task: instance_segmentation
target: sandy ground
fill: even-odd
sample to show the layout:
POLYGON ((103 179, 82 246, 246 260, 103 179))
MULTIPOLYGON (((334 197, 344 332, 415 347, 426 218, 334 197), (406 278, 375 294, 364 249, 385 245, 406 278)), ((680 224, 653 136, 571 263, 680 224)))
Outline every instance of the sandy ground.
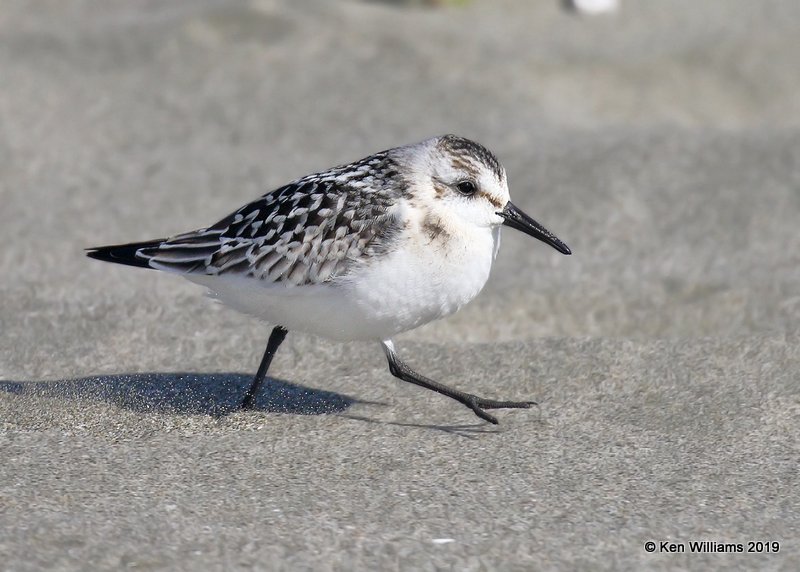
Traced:
POLYGON ((794 1, 630 1, 614 16, 590 18, 568 13, 555 1, 480 2, 437 8, 376 2, 0 1, 0 486, 0 570, 222 570, 246 568, 269 570, 799 569, 800 343, 800 4, 794 1), (482 295, 458 315, 398 338, 400 355, 430 377, 488 397, 538 400, 538 409, 499 412, 500 426, 484 425, 458 404, 393 379, 376 344, 337 345, 294 333, 280 350, 256 412, 232 412, 260 358, 269 327, 209 302, 200 289, 175 277, 90 261, 81 252, 88 246, 156 237, 206 225, 292 177, 446 131, 474 137, 496 151, 508 170, 514 202, 560 235, 576 253, 566 258, 514 231, 506 232, 492 279, 482 295), (779 541, 778 554, 690 554, 689 541, 779 541), (687 554, 666 553, 660 541, 684 543, 687 554))

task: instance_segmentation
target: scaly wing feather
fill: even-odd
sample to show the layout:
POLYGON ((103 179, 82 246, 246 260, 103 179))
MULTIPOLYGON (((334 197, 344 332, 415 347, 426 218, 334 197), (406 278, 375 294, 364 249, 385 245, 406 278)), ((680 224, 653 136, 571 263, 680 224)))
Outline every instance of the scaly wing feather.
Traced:
POLYGON ((396 166, 387 154, 377 154, 362 161, 303 178, 275 190, 250 203, 208 228, 175 236, 158 243, 149 243, 136 251, 136 258, 154 268, 173 272, 212 275, 239 275, 257 278, 268 283, 303 285, 324 283, 347 273, 353 265, 384 253, 390 248, 391 238, 400 228, 392 207, 398 195, 406 190, 398 182, 396 166))

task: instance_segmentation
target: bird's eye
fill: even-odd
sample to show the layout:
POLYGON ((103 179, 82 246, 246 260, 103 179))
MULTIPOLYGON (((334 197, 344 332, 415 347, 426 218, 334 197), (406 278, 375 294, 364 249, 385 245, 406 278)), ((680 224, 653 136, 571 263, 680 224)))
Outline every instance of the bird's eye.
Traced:
POLYGON ((477 187, 475 183, 471 181, 468 180, 460 182, 456 185, 457 190, 462 194, 468 196, 473 195, 477 191, 477 187))

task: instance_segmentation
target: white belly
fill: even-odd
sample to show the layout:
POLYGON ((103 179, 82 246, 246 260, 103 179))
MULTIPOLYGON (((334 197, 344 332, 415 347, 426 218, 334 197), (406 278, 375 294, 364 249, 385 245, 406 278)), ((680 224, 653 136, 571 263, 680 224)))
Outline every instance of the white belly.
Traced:
POLYGON ((424 236, 419 240, 409 240, 379 260, 374 259, 348 276, 322 285, 294 287, 264 283, 251 278, 222 276, 186 275, 190 280, 208 287, 220 301, 242 312, 256 316, 274 324, 340 341, 369 340, 383 340, 453 313, 477 296, 488 279, 499 238, 499 227, 493 231, 487 228, 476 229, 472 236, 433 243, 424 236))

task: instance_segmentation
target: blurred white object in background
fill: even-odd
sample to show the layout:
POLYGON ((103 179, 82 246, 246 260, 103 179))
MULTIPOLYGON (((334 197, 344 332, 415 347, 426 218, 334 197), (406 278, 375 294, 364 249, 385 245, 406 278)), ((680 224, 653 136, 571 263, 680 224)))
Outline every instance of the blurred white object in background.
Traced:
POLYGON ((566 3, 569 7, 580 13, 592 15, 596 14, 609 13, 617 11, 619 7, 619 0, 568 0, 566 3))

